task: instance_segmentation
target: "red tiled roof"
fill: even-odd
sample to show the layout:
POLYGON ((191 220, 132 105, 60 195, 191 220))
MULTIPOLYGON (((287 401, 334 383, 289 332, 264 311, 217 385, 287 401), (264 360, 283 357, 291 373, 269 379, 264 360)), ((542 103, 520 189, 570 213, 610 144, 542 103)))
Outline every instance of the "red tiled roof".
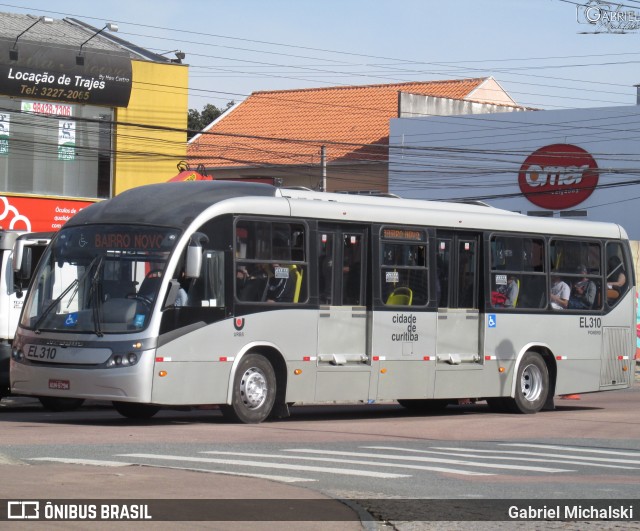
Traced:
POLYGON ((464 99, 487 78, 472 79, 359 86, 332 87, 328 88, 255 92, 231 112, 222 118, 203 134, 195 138, 188 147, 189 162, 194 165, 203 164, 208 168, 237 166, 318 164, 320 158, 320 146, 326 145, 327 162, 345 159, 366 161, 386 159, 390 119, 397 116, 399 92, 403 92, 454 99, 464 99))

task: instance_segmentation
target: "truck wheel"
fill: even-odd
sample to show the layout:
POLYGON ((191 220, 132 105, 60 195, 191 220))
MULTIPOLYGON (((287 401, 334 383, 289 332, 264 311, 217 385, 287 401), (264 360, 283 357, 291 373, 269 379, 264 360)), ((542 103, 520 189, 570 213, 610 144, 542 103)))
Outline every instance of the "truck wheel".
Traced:
POLYGON ((545 403, 549 392, 549 378, 548 369, 542 357, 537 353, 529 351, 523 357, 518 369, 516 379, 515 398, 505 398, 505 402, 509 407, 512 412, 528 414, 535 413, 541 410, 545 403))
POLYGON ((134 419, 148 419, 154 416, 162 407, 148 404, 121 402, 113 402, 113 406, 119 414, 127 418, 134 419))
POLYGON ((274 405, 276 394, 276 381, 274 369, 271 364, 264 356, 257 354, 248 354, 243 358, 238 366, 234 379, 232 391, 232 405, 222 405, 221 409, 224 416, 232 421, 246 423, 260 423, 268 417, 274 405))

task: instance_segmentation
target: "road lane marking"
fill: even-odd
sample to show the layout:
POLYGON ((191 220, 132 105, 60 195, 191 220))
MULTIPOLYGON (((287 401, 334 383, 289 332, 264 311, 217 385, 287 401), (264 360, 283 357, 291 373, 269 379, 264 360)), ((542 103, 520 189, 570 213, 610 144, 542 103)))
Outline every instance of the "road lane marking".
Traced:
POLYGON ((181 461, 207 463, 211 463, 240 466, 246 466, 266 468, 327 473, 378 478, 383 479, 392 479, 412 477, 409 475, 363 471, 362 470, 331 468, 333 467, 318 467, 302 465, 291 465, 280 463, 273 463, 258 461, 251 461, 197 457, 165 455, 145 454, 118 454, 117 457, 127 457, 151 459, 160 459, 181 461))
MULTIPOLYGON (((626 470, 638 470, 640 468, 620 465, 599 463, 594 461, 576 460, 584 458, 581 456, 565 456, 564 458, 552 459, 548 457, 552 454, 545 454, 522 452, 499 450, 471 449, 467 449, 440 447, 433 447, 433 449, 439 450, 461 452, 473 452, 472 454, 458 453, 457 455, 465 457, 474 457, 480 459, 524 460, 534 462, 561 463, 568 465, 579 465, 606 468, 614 468, 626 470), (496 456, 475 455, 478 453, 490 453, 501 454, 496 456), (521 455, 524 457, 508 457, 502 454, 517 455, 521 455), (527 457, 531 455, 545 456, 537 458, 527 457)), ((422 451, 420 450, 406 450, 409 451, 422 451)), ((444 453, 442 452, 428 452, 431 453, 444 453)))
MULTIPOLYGON (((291 459, 319 461, 336 463, 355 464, 378 467, 405 468, 410 469, 451 473, 476 476, 486 476, 495 474, 480 472, 459 470, 459 469, 417 465, 386 463, 348 459, 337 459, 334 457, 322 457, 296 456, 276 454, 244 453, 236 452, 204 451, 203 454, 229 455, 233 455, 245 457, 257 457, 270 458, 291 459)), ((293 450, 283 450, 287 452, 293 450)))
MULTIPOLYGON (((350 452, 307 449, 289 449, 285 450, 291 452, 316 453, 330 455, 365 457, 380 459, 392 459, 410 461, 431 462, 451 464, 484 468, 492 468, 527 471, 555 473, 562 472, 573 472, 573 470, 542 467, 537 467, 517 465, 478 463, 462 460, 412 456, 391 454, 383 454, 360 452, 350 452)), ((368 446, 362 448, 385 450, 402 451, 405 449, 399 448, 376 446, 368 446)))

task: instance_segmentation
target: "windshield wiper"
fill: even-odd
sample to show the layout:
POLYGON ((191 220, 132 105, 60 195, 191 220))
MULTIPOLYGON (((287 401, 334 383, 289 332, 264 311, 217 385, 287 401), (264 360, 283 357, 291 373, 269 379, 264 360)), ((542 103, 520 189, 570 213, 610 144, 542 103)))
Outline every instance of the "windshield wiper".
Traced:
POLYGON ((72 283, 57 297, 50 303, 37 320, 34 326, 34 332, 40 335, 40 331, 39 327, 47 316, 48 316, 52 309, 56 307, 65 296, 73 289, 84 281, 97 261, 102 258, 102 255, 98 255, 92 260, 87 269, 79 279, 74 279, 72 283))
POLYGON ((103 335, 101 328, 101 316, 102 294, 101 286, 102 286, 99 276, 100 270, 104 259, 104 255, 101 255, 100 260, 95 269, 95 272, 91 281, 91 286, 89 292, 89 300, 92 304, 92 313, 95 325, 95 333, 98 337, 102 337, 103 335))

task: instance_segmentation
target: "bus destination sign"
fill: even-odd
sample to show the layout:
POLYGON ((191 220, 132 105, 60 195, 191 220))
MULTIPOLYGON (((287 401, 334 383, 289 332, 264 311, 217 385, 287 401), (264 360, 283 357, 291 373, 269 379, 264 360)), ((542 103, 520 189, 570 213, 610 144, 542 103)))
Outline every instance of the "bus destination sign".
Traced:
POLYGON ((163 248, 164 235, 160 233, 142 232, 143 233, 133 232, 111 232, 107 233, 96 233, 94 239, 94 248, 126 250, 132 249, 143 250, 159 250, 163 248))
POLYGON ((423 231, 408 229, 389 228, 385 228, 383 231, 383 238, 388 239, 399 240, 420 241, 424 241, 424 235, 423 231))

